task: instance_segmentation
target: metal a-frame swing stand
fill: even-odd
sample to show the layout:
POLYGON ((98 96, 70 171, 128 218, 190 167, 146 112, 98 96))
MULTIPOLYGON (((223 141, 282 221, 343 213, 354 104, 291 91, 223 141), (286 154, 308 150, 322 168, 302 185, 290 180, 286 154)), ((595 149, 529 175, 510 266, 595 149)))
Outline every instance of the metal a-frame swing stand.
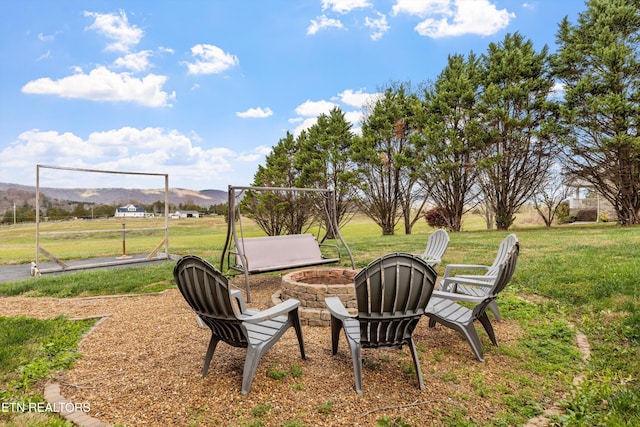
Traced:
POLYGON ((334 190, 314 188, 234 186, 228 185, 228 205, 229 213, 227 223, 227 235, 220 262, 220 271, 225 272, 224 265, 226 260, 228 268, 244 274, 247 302, 250 302, 249 274, 281 270, 340 262, 341 258, 339 245, 330 245, 317 242, 316 238, 312 234, 272 236, 244 238, 243 233, 241 215, 237 201, 244 191, 279 191, 323 193, 327 199, 325 206, 325 211, 327 215, 327 226, 333 234, 334 240, 341 245, 349 257, 352 269, 356 269, 352 253, 340 233, 337 221, 334 194, 334 190), (325 258, 320 251, 321 246, 332 247, 337 251, 337 258, 325 258), (237 219, 240 229, 239 236, 236 226, 237 219), (230 260, 235 256, 234 263, 230 260))

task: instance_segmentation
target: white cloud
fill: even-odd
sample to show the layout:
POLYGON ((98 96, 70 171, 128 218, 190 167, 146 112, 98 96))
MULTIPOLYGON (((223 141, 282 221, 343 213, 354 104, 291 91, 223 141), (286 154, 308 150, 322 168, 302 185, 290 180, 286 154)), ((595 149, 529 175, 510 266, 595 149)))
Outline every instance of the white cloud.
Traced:
POLYGON ((47 42, 53 41, 55 39, 55 35, 44 35, 43 33, 39 33, 38 36, 38 38, 40 41, 47 42))
POLYGON ((405 13, 422 18, 426 18, 415 27, 416 32, 423 36, 435 38, 473 34, 486 36, 491 35, 506 27, 516 14, 503 9, 498 10, 495 4, 490 0, 398 0, 391 10, 393 14, 405 13))
POLYGON ((252 151, 240 153, 237 157, 238 161, 251 163, 258 162, 262 160, 271 153, 273 147, 262 145, 255 147, 252 151))
POLYGON ((189 74, 199 75, 200 74, 215 74, 223 72, 230 68, 239 64, 237 56, 225 52, 220 48, 216 46, 208 44, 199 44, 191 47, 191 52, 196 61, 192 63, 186 63, 187 65, 189 74))
POLYGON ((337 106, 335 103, 323 100, 319 101, 312 101, 308 100, 301 104, 295 109, 296 113, 301 116, 312 117, 316 117, 321 114, 328 114, 332 108, 337 106))
POLYGON ((346 121, 352 123, 355 127, 355 125, 359 125, 364 117, 364 112, 361 110, 357 111, 350 111, 345 113, 345 119, 346 121))
POLYGON ((362 108, 374 101, 383 94, 377 93, 366 93, 361 90, 355 91, 348 89, 338 94, 338 98, 343 104, 354 107, 362 108))
POLYGON ((264 156, 268 155, 272 151, 272 147, 263 145, 260 145, 254 149, 255 152, 260 154, 264 156))
POLYGON ((366 8, 371 6, 370 2, 366 0, 322 0, 322 10, 326 10, 328 9, 338 13, 347 13, 354 9, 361 8, 366 8))
POLYGON ((315 35, 318 31, 329 28, 344 28, 344 27, 340 20, 329 18, 325 15, 323 15, 309 21, 312 22, 307 29, 306 35, 315 35))
POLYGON ((130 25, 125 12, 121 9, 119 15, 113 14, 105 14, 85 11, 83 16, 95 18, 94 23, 84 29, 87 30, 93 30, 113 41, 105 48, 110 51, 128 52, 132 46, 138 45, 144 33, 141 29, 134 25, 130 25))
POLYGON ((193 141, 198 142, 202 142, 202 138, 194 131, 191 131, 191 134, 190 139, 193 141))
POLYGON ((396 4, 392 8, 392 15, 397 15, 401 13, 417 16, 423 18, 431 14, 451 14, 451 0, 396 0, 396 4))
POLYGON ((90 159, 95 158, 96 148, 89 145, 79 137, 69 132, 61 133, 53 131, 42 131, 34 129, 20 134, 17 140, 0 151, 0 156, 3 160, 0 170, 0 182, 35 183, 35 164, 41 164, 74 167, 79 167, 78 159, 81 157, 90 159))
MULTIPOLYGON (((250 159, 248 155, 239 155, 231 149, 220 147, 206 149, 195 144, 196 140, 177 131, 158 128, 148 128, 140 129, 125 127, 118 129, 91 133, 86 139, 68 132, 42 131, 35 129, 24 132, 9 146, 0 151, 0 158, 5 159, 0 174, 0 182, 32 182, 36 164, 42 164, 76 168, 169 174, 170 186, 199 189, 204 188, 225 188, 234 169, 233 163, 239 161, 252 161, 264 155, 264 147, 257 147, 251 154, 255 157, 250 159), (211 164, 217 165, 212 169, 211 164)), ((143 188, 144 184, 137 177, 133 180, 125 175, 84 174, 80 179, 77 173, 61 173, 57 181, 47 180, 47 186, 76 187, 114 187, 143 188), (95 183, 94 179, 103 184, 95 183)))
MULTIPOLYGON (((363 117, 363 108, 373 102, 383 94, 377 93, 366 93, 361 89, 357 91, 347 89, 331 99, 349 107, 354 107, 358 110, 349 110, 342 108, 346 121, 352 124, 352 133, 361 134, 361 125, 363 117)), ((316 124, 318 116, 322 114, 329 114, 332 109, 341 106, 337 103, 324 100, 318 101, 312 101, 308 100, 298 106, 295 110, 297 117, 289 118, 288 122, 295 126, 293 133, 296 137, 303 131, 316 124)))
POLYGON ((317 123, 317 116, 315 117, 311 117, 305 118, 294 128, 293 133, 294 137, 297 137, 304 130, 308 129, 317 123))
POLYGON ((114 67, 119 68, 125 68, 133 71, 140 72, 146 70, 149 66, 149 56, 151 56, 151 51, 145 50, 135 53, 128 54, 123 57, 117 58, 114 62, 114 67))
POLYGON ((318 116, 322 114, 329 114, 332 109, 338 106, 338 105, 332 102, 324 100, 318 101, 312 101, 308 100, 296 107, 295 112, 299 117, 292 119, 288 119, 291 124, 297 123, 297 124, 293 131, 293 134, 296 138, 302 131, 307 129, 316 124, 318 116))
MULTIPOLYGON (((39 33, 38 35, 38 39, 42 42, 47 43, 54 41, 55 37, 59 32, 57 32, 52 35, 44 35, 43 33, 39 33)), ((47 51, 36 58, 36 61, 41 61, 47 59, 51 57, 51 51, 49 48, 47 51)))
POLYGON ((264 111, 261 107, 257 108, 250 108, 243 112, 236 112, 236 116, 243 118, 264 118, 274 115, 271 109, 267 107, 264 111))
POLYGON ((65 98, 85 99, 95 101, 131 102, 150 107, 162 107, 171 106, 169 101, 175 98, 175 93, 169 94, 162 90, 168 77, 160 75, 149 74, 141 78, 132 77, 129 73, 115 73, 101 66, 86 74, 81 69, 72 75, 55 81, 50 78, 41 78, 29 82, 22 87, 22 93, 56 95, 65 98))
POLYGON ((36 60, 39 61, 50 58, 51 56, 51 51, 49 50, 47 50, 47 52, 39 56, 36 60))
POLYGON ((552 88, 551 90, 550 97, 555 99, 559 99, 565 96, 565 86, 564 84, 560 82, 556 82, 552 88))
POLYGON ((365 17, 365 26, 372 29, 371 38, 373 41, 380 39, 390 28, 387 22, 386 16, 378 12, 377 11, 378 18, 373 18, 365 17))
POLYGON ((363 117, 363 108, 372 103, 383 94, 379 93, 366 93, 361 89, 356 91, 348 89, 331 98, 333 102, 324 100, 316 101, 312 101, 308 100, 298 106, 295 110, 297 117, 289 118, 288 122, 295 126, 293 133, 296 137, 302 132, 315 124, 319 115, 324 114, 328 115, 333 108, 340 107, 344 114, 346 121, 352 124, 352 133, 361 134, 361 124, 363 117), (336 102, 351 107, 357 108, 357 110, 350 110, 343 108, 336 102))
POLYGON ((345 113, 345 120, 353 125, 352 126, 351 131, 356 134, 361 135, 361 128, 362 122, 364 118, 364 113, 361 109, 357 111, 350 111, 345 113))
POLYGON ((537 8, 538 4, 537 2, 524 2, 521 6, 525 9, 535 10, 537 8))
POLYGON ((161 46, 161 47, 158 48, 158 51, 164 53, 174 54, 174 49, 161 46))

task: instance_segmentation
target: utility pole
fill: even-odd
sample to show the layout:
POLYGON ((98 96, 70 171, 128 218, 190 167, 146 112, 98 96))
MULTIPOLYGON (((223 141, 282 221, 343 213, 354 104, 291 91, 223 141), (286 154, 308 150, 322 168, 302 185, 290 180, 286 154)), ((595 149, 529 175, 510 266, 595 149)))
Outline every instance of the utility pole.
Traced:
POLYGON ((13 211, 14 225, 16 225, 16 205, 14 201, 13 206, 13 211))

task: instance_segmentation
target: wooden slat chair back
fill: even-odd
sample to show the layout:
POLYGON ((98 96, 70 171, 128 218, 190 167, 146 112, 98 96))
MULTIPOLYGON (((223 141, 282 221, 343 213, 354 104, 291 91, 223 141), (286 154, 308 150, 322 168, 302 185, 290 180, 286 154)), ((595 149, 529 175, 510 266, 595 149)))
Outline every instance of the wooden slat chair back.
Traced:
POLYGON ((431 296, 436 278, 436 272, 420 256, 403 253, 393 253, 382 257, 372 262, 355 276, 354 283, 358 314, 349 314, 338 297, 325 298, 325 302, 331 314, 332 353, 336 355, 341 330, 343 330, 351 352, 354 366, 355 386, 357 392, 362 395, 362 369, 361 348, 396 347, 407 345, 411 351, 420 389, 425 389, 419 362, 412 335, 426 308, 431 296))
POLYGON ((477 332, 474 325, 475 320, 480 321, 493 344, 498 345, 492 325, 486 311, 510 281, 514 273, 519 253, 519 245, 517 242, 499 268, 496 275, 491 283, 476 281, 480 284, 484 283, 488 288, 484 297, 479 302, 476 297, 442 291, 434 291, 426 313, 430 317, 429 326, 434 327, 438 323, 462 333, 473 350, 477 360, 484 361, 483 349, 477 332), (465 302, 469 304, 475 304, 471 309, 458 302, 465 302))
POLYGON ((442 258, 448 247, 450 240, 448 233, 443 229, 438 229, 429 235, 425 249, 422 258, 430 265, 434 267, 442 262, 442 258))
POLYGON ((263 311, 248 309, 239 290, 231 289, 226 277, 207 261, 194 255, 186 255, 179 260, 174 269, 174 278, 182 295, 200 319, 211 331, 211 337, 203 365, 201 375, 206 376, 215 348, 220 340, 231 346, 247 349, 243 374, 241 394, 248 394, 259 360, 279 339, 289 327, 293 327, 296 332, 302 358, 306 359, 298 310, 299 300, 290 299, 263 311))

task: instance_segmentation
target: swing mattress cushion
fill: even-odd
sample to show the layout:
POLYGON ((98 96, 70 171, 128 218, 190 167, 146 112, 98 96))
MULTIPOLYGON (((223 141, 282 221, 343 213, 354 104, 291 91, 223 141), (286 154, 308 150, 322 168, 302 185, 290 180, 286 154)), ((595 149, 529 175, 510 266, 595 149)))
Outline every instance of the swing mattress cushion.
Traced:
POLYGON ((320 245, 313 234, 295 234, 291 235, 284 235, 242 238, 237 242, 236 253, 236 258, 240 268, 245 268, 248 273, 255 273, 283 270, 300 267, 339 262, 341 258, 324 258, 320 249, 320 245), (244 267, 242 253, 246 258, 248 265, 244 267))

